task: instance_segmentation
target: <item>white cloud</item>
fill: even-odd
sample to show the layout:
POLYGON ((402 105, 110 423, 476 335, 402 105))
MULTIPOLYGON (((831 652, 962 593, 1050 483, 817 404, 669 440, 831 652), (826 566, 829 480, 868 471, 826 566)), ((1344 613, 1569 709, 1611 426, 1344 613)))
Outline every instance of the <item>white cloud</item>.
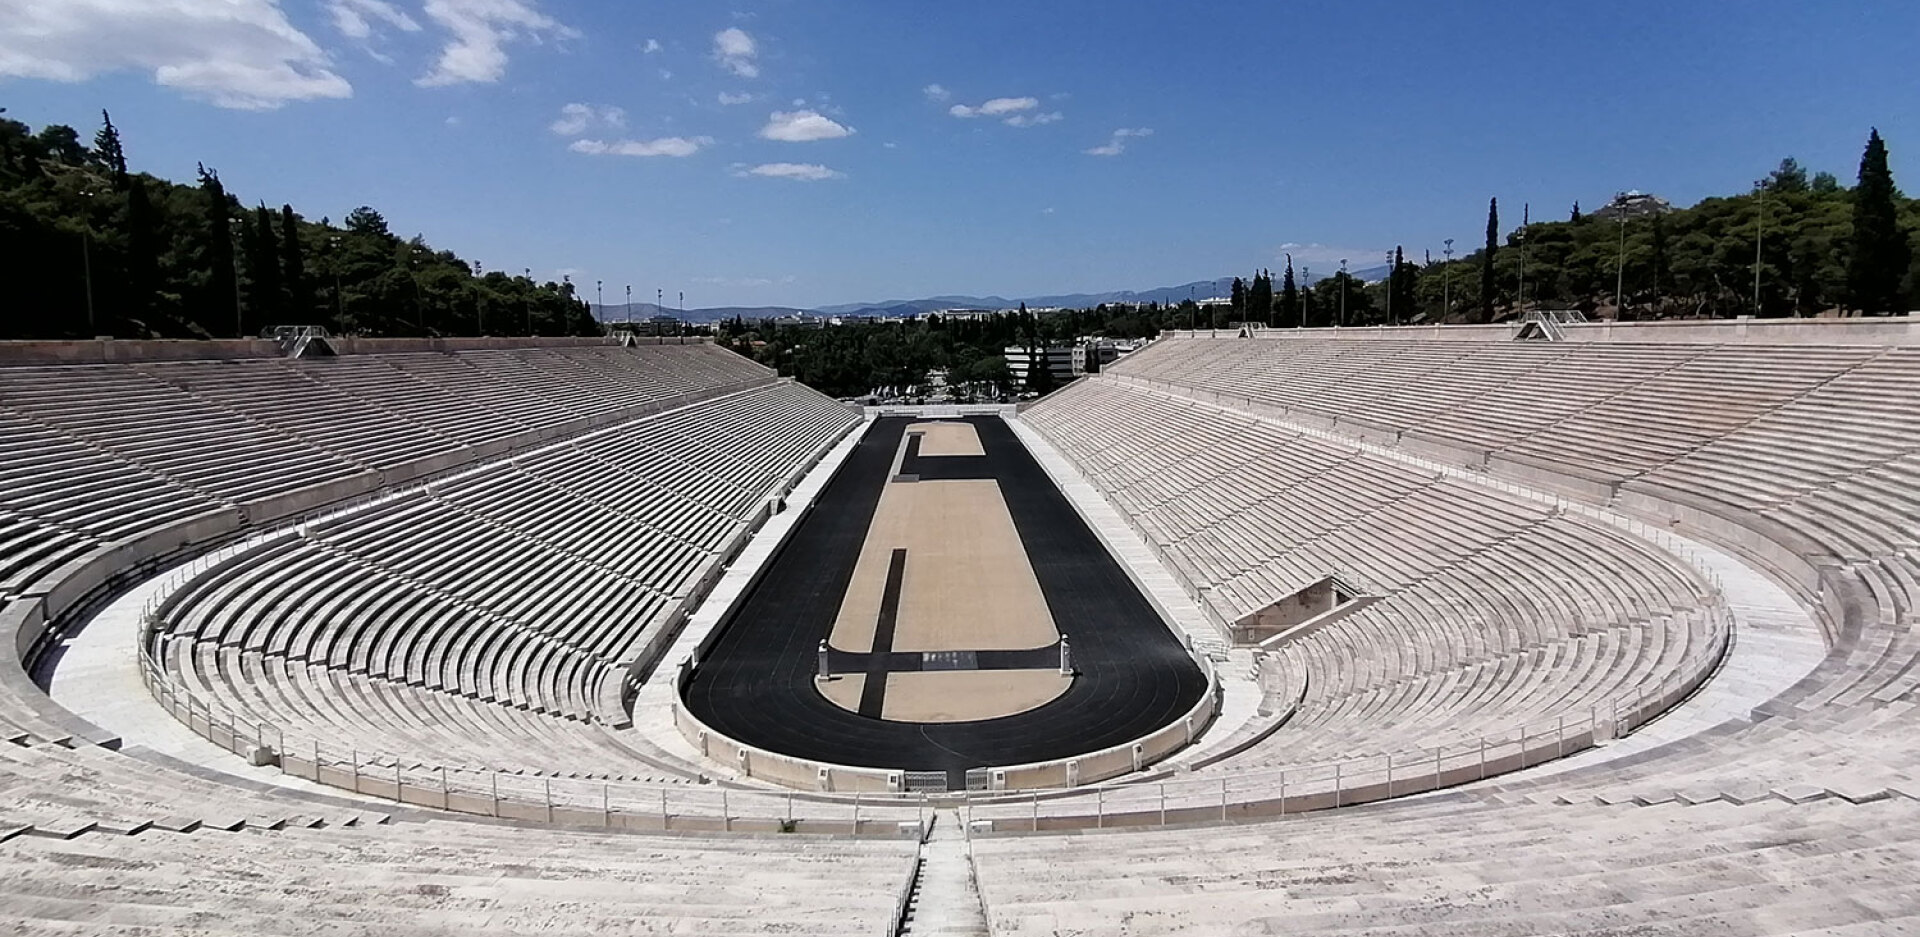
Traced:
POLYGON ((573 152, 596 156, 605 155, 639 157, 689 157, 715 142, 711 137, 700 136, 691 138, 669 137, 648 141, 631 140, 603 141, 595 139, 576 139, 568 148, 573 152))
POLYGON ((536 8, 537 0, 425 0, 423 13, 451 34, 430 72, 415 82, 423 87, 437 87, 471 82, 488 83, 496 81, 504 75, 508 60, 504 46, 511 41, 577 38, 579 33, 542 13, 536 8))
POLYGON ((352 86, 332 70, 329 58, 311 38, 293 26, 273 0, 176 0, 163 4, 141 0, 8 0, 0 12, 0 76, 74 82, 121 70, 151 71, 155 83, 206 99, 220 107, 268 110, 296 100, 350 98, 352 86))
POLYGON ((1122 128, 1114 130, 1107 143, 1082 151, 1087 155, 1103 157, 1110 157, 1120 155, 1126 151, 1128 140, 1151 136, 1154 131, 1150 128, 1122 128))
POLYGON ((422 28, 417 21, 385 0, 328 0, 326 7, 337 30, 349 39, 368 40, 374 33, 374 20, 404 32, 419 32, 422 28))
POLYGON ((922 90, 923 95, 929 100, 935 102, 945 102, 951 98, 951 92, 938 83, 926 85, 922 90))
POLYGON ((662 47, 657 39, 648 38, 642 48, 643 54, 652 54, 661 51, 662 47))
POLYGON ((844 177, 844 173, 839 172, 819 164, 802 164, 779 162, 749 167, 743 166, 734 166, 733 173, 737 176, 755 176, 803 181, 819 181, 844 177))
POLYGON ((1002 117, 1037 108, 1040 102, 1034 97, 1021 97, 1017 98, 994 98, 974 107, 958 103, 948 110, 951 115, 958 118, 991 117, 1002 117))
POLYGON ((620 128, 625 126, 625 113, 621 108, 578 103, 568 103, 561 108, 560 116, 550 126, 551 132, 563 136, 577 136, 597 127, 620 128))
POLYGON ((737 27, 732 27, 715 34, 713 41, 713 58, 724 68, 740 78, 754 78, 759 76, 757 43, 749 34, 737 27))
POLYGON ((788 142, 804 142, 842 138, 853 134, 853 129, 843 125, 812 110, 799 110, 790 112, 772 112, 766 126, 761 129, 759 136, 765 139, 788 142))
POLYGON ((736 94, 725 92, 719 92, 717 100, 722 106, 731 106, 749 103, 754 100, 754 95, 747 93, 736 94))
POLYGON ((1053 123, 1063 119, 1063 113, 1058 111, 1027 114, 1017 114, 1008 118, 1003 122, 1014 127, 1029 127, 1053 123))

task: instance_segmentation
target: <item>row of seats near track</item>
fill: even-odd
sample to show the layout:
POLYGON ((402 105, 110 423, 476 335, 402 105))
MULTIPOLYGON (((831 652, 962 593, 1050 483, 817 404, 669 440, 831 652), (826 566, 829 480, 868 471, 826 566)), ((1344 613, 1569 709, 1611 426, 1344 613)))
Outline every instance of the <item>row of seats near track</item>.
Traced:
POLYGON ((615 347, 597 346, 319 358, 0 368, 0 596, 19 594, 32 583, 103 545, 196 516, 235 510, 321 483, 361 481, 365 491, 380 485, 382 473, 518 440, 578 421, 604 420, 687 395, 702 396, 747 382, 772 380, 768 370, 712 345, 615 347))
POLYGON ((1593 706, 1660 680, 1708 654, 1709 588, 1677 560, 1636 538, 1536 502, 1451 479, 1219 408, 1102 381, 1084 382, 1024 415, 1098 482, 1223 619, 1234 621, 1326 576, 1337 574, 1386 598, 1283 648, 1285 668, 1310 677, 1298 713, 1269 740, 1227 763, 1225 770, 1245 770, 1437 744, 1593 706))
POLYGON ((556 773, 631 774, 633 764, 592 727, 568 722, 606 715, 609 692, 616 706, 627 665, 668 627, 702 576, 796 469, 855 421, 848 409, 795 385, 777 383, 616 427, 441 481, 417 492, 303 528, 193 581, 165 608, 167 668, 189 676, 190 688, 249 719, 318 738, 331 747, 460 765, 537 769, 556 773), (416 688, 449 694, 444 702, 430 704, 416 688), (522 740, 525 746, 497 746, 504 737, 522 740))
POLYGON ((1797 565, 1827 568, 1826 579, 1793 582, 1804 602, 1838 608, 1836 590, 1849 587, 1862 611, 1852 632, 1825 620, 1835 657, 1776 710, 1887 704, 1920 688, 1920 638, 1911 631, 1912 613, 1920 595, 1920 409, 1911 405, 1920 382, 1920 349, 1908 346, 1726 345, 1495 342, 1341 338, 1324 334, 1245 341, 1173 338, 1112 370, 1128 380, 1144 380, 1185 393, 1217 394, 1304 420, 1334 421, 1335 428, 1420 449, 1430 442, 1609 486, 1614 498, 1637 504, 1682 506, 1800 558, 1797 565))

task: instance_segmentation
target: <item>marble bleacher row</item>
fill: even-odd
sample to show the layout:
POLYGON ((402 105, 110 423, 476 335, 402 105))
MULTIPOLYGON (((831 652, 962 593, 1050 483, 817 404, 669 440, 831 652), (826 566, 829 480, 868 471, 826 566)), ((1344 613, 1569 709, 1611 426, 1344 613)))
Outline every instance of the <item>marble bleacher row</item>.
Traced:
POLYGON ((23 937, 63 934, 194 934, 215 937, 268 934, 548 934, 807 935, 868 937, 890 931, 896 899, 914 869, 916 844, 906 841, 824 839, 809 837, 642 837, 427 821, 348 828, 173 832, 154 828, 134 836, 81 835, 67 841, 23 835, 0 841, 0 924, 23 937))
POLYGON ((1661 678, 1706 649, 1698 623, 1710 603, 1708 587, 1677 561, 1621 533, 1494 491, 1445 478, 1223 409, 1102 381, 1087 381, 1023 415, 1103 486, 1225 621, 1234 621, 1332 573, 1386 598, 1286 647, 1293 668, 1312 675, 1298 713, 1271 737, 1214 770, 1245 771, 1442 744, 1593 706, 1661 678))
POLYGON ((631 775, 635 763, 589 726, 563 726, 514 714, 517 709, 586 721, 616 706, 628 665, 668 628, 704 572, 797 466, 856 419, 846 408, 795 385, 780 384, 720 398, 588 435, 428 485, 421 491, 300 529, 297 533, 200 578, 174 597, 164 614, 169 668, 190 676, 192 690, 246 718, 319 739, 330 748, 464 766, 611 776, 631 775), (446 732, 446 721, 478 727, 507 724, 504 735, 529 744, 500 747, 501 733, 446 732), (422 688, 452 695, 444 704, 423 704, 422 688), (467 701, 504 704, 510 711, 492 715, 467 701))
POLYGON ((1512 805, 1481 797, 1453 795, 1375 807, 1310 814, 1287 821, 1208 828, 984 838, 973 842, 973 857, 992 932, 999 937, 1258 934, 1402 935, 1496 937, 1540 934, 1649 935, 1853 935, 1910 933, 1920 913, 1901 872, 1920 860, 1920 804, 1901 795, 1859 804, 1832 797, 1796 804, 1769 797, 1738 803, 1512 805))
POLYGON ((1912 494, 1920 480, 1920 348, 1899 345, 1534 343, 1356 339, 1313 333, 1252 342, 1175 338, 1113 369, 1131 379, 1239 398, 1321 420, 1351 421, 1355 432, 1382 427, 1407 446, 1429 441, 1607 485, 1616 501, 1654 514, 1686 508, 1785 560, 1774 564, 1810 607, 1833 602, 1839 589, 1852 588, 1867 610, 1850 624, 1837 620, 1830 603, 1821 621, 1835 652, 1820 671, 1774 710, 1815 712, 1832 702, 1886 704, 1920 687, 1920 640, 1908 624, 1920 592, 1920 502, 1912 494))
MULTIPOLYGON (((508 351, 360 356, 332 361, 239 361, 0 369, 0 609, 19 610, 58 584, 75 563, 185 519, 224 514, 224 530, 247 520, 264 500, 303 493, 305 485, 358 480, 365 491, 539 441, 539 431, 566 430, 584 448, 523 453, 496 476, 467 472, 399 503, 430 506, 419 521, 456 522, 471 517, 496 541, 570 556, 570 568, 657 577, 652 590, 680 588, 651 567, 624 567, 614 557, 572 560, 583 544, 567 536, 609 532, 613 518, 635 530, 627 546, 649 557, 685 560, 697 544, 670 538, 713 532, 697 515, 719 516, 791 472, 820 420, 850 420, 843 407, 774 381, 771 372, 710 346, 526 348, 508 351), (507 503, 526 489, 489 489, 521 478, 565 495, 592 527, 537 529, 507 503), (638 414, 641 407, 707 402, 678 414, 661 414, 632 439, 605 441, 582 438, 594 425, 638 414), (655 447, 685 454, 688 471, 658 475, 659 486, 619 489, 612 476, 652 469, 655 447), (758 448, 722 457, 747 423, 803 413, 754 438, 758 448), (703 498, 698 513, 661 508, 703 498)), ((215 776, 140 747, 136 739, 123 752, 62 734, 53 706, 24 683, 0 687, 0 929, 21 935, 192 930, 198 933, 554 933, 673 929, 676 933, 880 933, 914 864, 913 844, 808 837, 703 839, 590 834, 463 822, 423 822, 405 807, 389 825, 387 809, 364 800, 215 776)), ((562 750, 590 751, 596 740, 581 724, 319 665, 220 649, 192 653, 194 678, 293 704, 343 737, 377 724, 389 740, 465 746, 454 755, 478 763, 536 764, 562 750)), ((318 544, 339 527, 314 528, 318 544)))
POLYGON ((101 546, 192 517, 236 509, 323 482, 363 478, 365 491, 379 486, 379 473, 500 443, 583 418, 605 418, 644 404, 772 378, 767 370, 712 345, 536 348, 492 351, 52 367, 0 367, 0 598, 22 594, 31 584, 101 546))

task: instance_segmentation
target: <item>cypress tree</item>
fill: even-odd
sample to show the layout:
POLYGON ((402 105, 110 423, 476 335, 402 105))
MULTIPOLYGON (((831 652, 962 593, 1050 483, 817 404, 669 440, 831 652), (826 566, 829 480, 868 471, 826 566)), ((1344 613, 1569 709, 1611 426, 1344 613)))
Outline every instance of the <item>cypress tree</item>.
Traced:
POLYGON ((1885 144, 1875 128, 1871 133, 1860 163, 1858 183, 1853 193, 1853 227, 1847 269, 1847 280, 1852 308, 1868 313, 1904 311, 1900 282, 1910 263, 1910 248, 1904 233, 1898 227, 1895 204, 1897 194, 1889 168, 1885 144))
POLYGON ((94 155, 104 167, 109 170, 115 188, 124 191, 128 188, 128 167, 122 142, 116 128, 111 120, 109 112, 102 110, 103 126, 96 134, 94 146, 94 155))
POLYGON ((1276 325, 1280 327, 1291 328, 1299 327, 1302 323, 1302 311, 1300 305, 1300 294, 1289 254, 1283 274, 1279 314, 1276 325))
POLYGON ((1498 247, 1497 240, 1498 226, 1497 197, 1490 200, 1486 232, 1486 241, 1482 256, 1480 316, 1480 322, 1492 322, 1494 313, 1496 272, 1495 264, 1498 247))
POLYGON ((262 202, 256 209, 248 247, 247 265, 253 288, 252 305, 254 315, 265 324, 281 324, 285 317, 286 305, 279 261, 280 243, 272 223, 272 213, 262 202))
POLYGON ((127 184, 127 315, 144 317, 154 312, 154 300, 160 289, 160 237, 152 196, 147 190, 147 180, 139 176, 128 176, 127 184))
POLYGON ((1247 298, 1247 321, 1268 324, 1271 320, 1273 301, 1273 296, 1270 272, 1262 270, 1255 276, 1247 298))
POLYGON ((231 312, 237 337, 245 337, 247 331, 245 317, 240 313, 238 285, 235 269, 228 195, 216 172, 202 165, 198 165, 199 187, 204 198, 202 235, 205 239, 205 254, 210 277, 201 312, 207 318, 201 323, 211 335, 225 334, 223 321, 231 312))
POLYGON ((305 271, 303 249, 299 236, 297 216, 290 204, 283 204, 281 211, 281 224, 279 252, 285 291, 289 299, 287 314, 303 320, 311 310, 312 298, 305 271))

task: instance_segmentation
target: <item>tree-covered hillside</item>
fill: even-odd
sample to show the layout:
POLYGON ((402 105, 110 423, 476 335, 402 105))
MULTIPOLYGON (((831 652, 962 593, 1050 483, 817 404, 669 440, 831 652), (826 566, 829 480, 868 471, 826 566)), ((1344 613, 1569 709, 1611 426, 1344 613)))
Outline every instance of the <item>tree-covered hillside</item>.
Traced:
POLYGON ((538 283, 523 272, 478 272, 472 264, 415 238, 399 238, 376 209, 355 208, 340 222, 306 220, 291 206, 247 205, 223 187, 215 170, 203 167, 195 185, 180 184, 132 170, 130 154, 138 148, 123 140, 105 114, 91 142, 70 127, 54 125, 38 130, 0 115, 0 310, 0 338, 157 337, 235 337, 279 325, 324 325, 338 332, 373 336, 595 334, 600 329, 568 283, 538 283))

